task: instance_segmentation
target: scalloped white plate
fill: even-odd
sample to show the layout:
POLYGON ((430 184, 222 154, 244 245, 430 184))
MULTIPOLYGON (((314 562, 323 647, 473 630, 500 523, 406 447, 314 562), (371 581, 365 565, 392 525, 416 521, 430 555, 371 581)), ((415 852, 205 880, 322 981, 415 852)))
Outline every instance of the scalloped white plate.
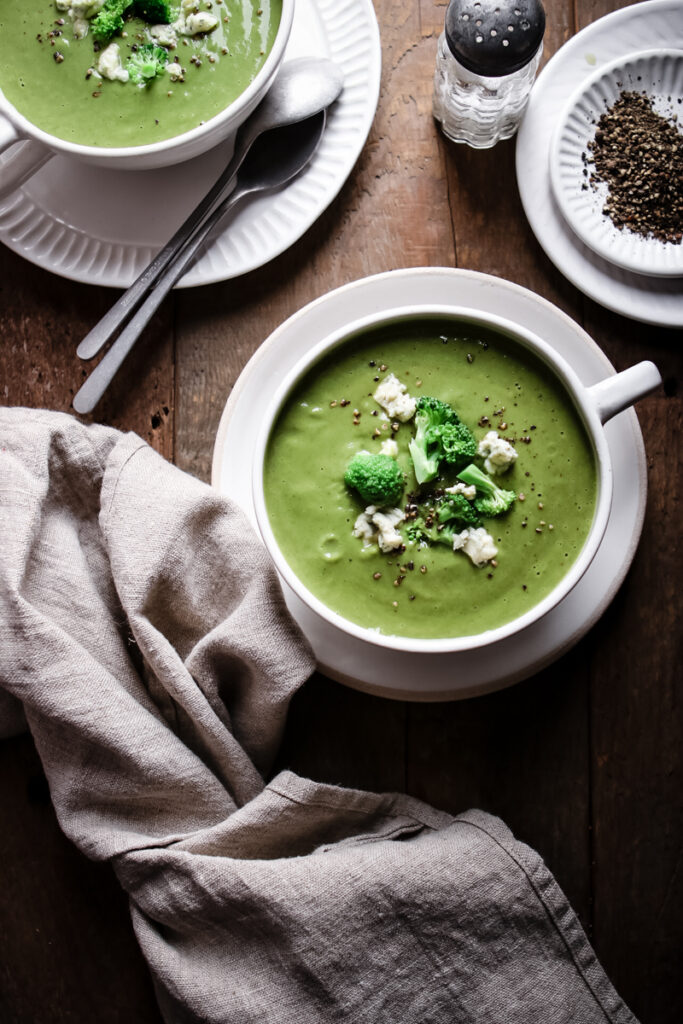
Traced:
MULTIPOLYGON (((647 485, 645 454, 636 412, 632 408, 614 417, 605 428, 614 471, 614 498, 605 534, 595 558, 578 584, 551 612, 520 633, 484 648, 452 654, 418 655, 379 647, 341 631, 309 609, 284 582, 283 589, 288 608, 313 646, 321 670, 330 677, 364 691, 391 698, 426 701, 462 699, 499 689, 538 672, 574 645, 600 617, 616 593, 633 559, 643 525, 647 485)), ((263 414, 280 381, 312 345, 349 321, 349 308, 356 318, 398 305, 460 304, 505 317, 529 328, 562 353, 587 386, 615 372, 602 351, 580 327, 556 307, 525 288, 485 274, 448 268, 418 268, 393 271, 356 281, 323 295, 293 315, 267 338, 244 368, 225 406, 215 442, 212 471, 212 485, 242 506, 257 530, 252 493, 252 458, 263 414)))
POLYGON ((630 53, 647 48, 666 48, 683 38, 683 3, 679 0, 646 0, 600 18, 575 35, 557 51, 540 74, 535 84, 517 137, 516 150, 516 171, 521 200, 530 225, 541 247, 564 276, 585 294, 608 309, 642 322, 671 327, 683 327, 683 279, 655 277, 628 271, 602 258, 582 242, 566 221, 554 199, 550 182, 549 157, 552 134, 570 95, 598 69, 630 53))
MULTIPOLYGON (((151 171, 107 171, 56 156, 0 206, 0 241, 25 258, 54 273, 80 282, 124 288, 129 286, 211 186, 232 156, 233 141, 229 140, 207 154, 174 167, 151 171)), ((323 141, 309 168, 284 190, 245 203, 176 287, 190 287, 233 278, 264 265, 299 239, 336 196, 353 168, 368 135, 378 102, 381 67, 381 46, 372 0, 296 0, 293 27, 284 60, 311 54, 330 57, 344 72, 344 90, 329 114, 323 141)))
POLYGON ((603 210, 608 194, 608 185, 603 182, 593 186, 590 181, 592 163, 588 147, 595 137, 597 122, 624 92, 643 93, 652 100, 654 111, 667 119, 683 114, 683 50, 645 50, 616 60, 602 67, 573 94, 560 118, 550 150, 550 177, 555 198, 566 220, 583 242, 608 261, 636 273, 657 276, 683 276, 683 244, 642 237, 627 228, 618 228, 603 210))

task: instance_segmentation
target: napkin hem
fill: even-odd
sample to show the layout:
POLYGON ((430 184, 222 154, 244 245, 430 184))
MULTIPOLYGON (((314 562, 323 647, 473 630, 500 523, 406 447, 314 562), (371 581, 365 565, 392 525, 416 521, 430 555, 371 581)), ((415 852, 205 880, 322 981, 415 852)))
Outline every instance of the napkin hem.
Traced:
POLYGON ((524 843, 518 842, 501 820, 478 810, 471 810, 457 816, 455 820, 476 828, 483 832, 506 853, 524 874, 564 944, 578 972, 609 1024, 638 1024, 637 1019, 614 989, 597 957, 579 920, 564 893, 540 856, 524 843))
POLYGON ((283 770, 267 785, 270 791, 293 803, 309 807, 313 806, 332 811, 342 809, 352 813, 366 816, 369 811, 381 811, 388 813, 401 814, 412 819, 415 824, 435 830, 453 823, 454 817, 446 812, 437 810, 410 796, 398 793, 388 793, 380 794, 321 783, 299 776, 288 770, 283 770))

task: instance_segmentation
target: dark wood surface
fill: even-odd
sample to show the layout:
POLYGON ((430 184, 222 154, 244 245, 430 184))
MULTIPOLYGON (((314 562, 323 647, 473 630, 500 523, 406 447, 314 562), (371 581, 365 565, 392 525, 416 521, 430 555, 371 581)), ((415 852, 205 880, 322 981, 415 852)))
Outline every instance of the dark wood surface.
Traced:
MULTIPOLYGON (((629 576, 605 616, 573 650, 545 671, 503 692, 461 703, 424 705, 386 701, 353 691, 316 675, 294 700, 280 764, 320 780, 377 790, 403 790, 454 813, 476 805, 501 816, 520 838, 540 851, 578 912, 611 979, 643 1024, 674 1024, 683 1020, 683 993, 680 982, 683 894, 680 858, 682 793, 680 536, 681 332, 647 327, 603 310, 568 283, 545 256, 527 225, 516 189, 512 140, 484 153, 446 144, 430 117, 433 58, 445 11, 444 3, 375 0, 383 44, 382 93, 371 135, 341 195, 288 254, 241 280, 176 294, 165 305, 98 411, 96 420, 139 433, 166 457, 200 478, 209 479, 213 441, 224 403, 245 362, 270 331, 306 302, 347 281, 399 266, 447 265, 492 273, 533 289, 585 326, 619 370, 642 358, 653 358, 664 376, 664 387, 637 407, 647 450, 650 492, 643 536, 629 576)), ((126 901, 108 867, 87 862, 60 833, 31 738, 22 737, 0 743, 0 1024, 160 1022, 149 979, 130 926, 126 901)), ((77 343, 113 300, 113 292, 54 277, 2 248, 0 252, 0 402, 66 410, 85 372, 74 354, 77 343)), ((547 0, 546 59, 579 29, 624 4, 621 0, 547 0)))

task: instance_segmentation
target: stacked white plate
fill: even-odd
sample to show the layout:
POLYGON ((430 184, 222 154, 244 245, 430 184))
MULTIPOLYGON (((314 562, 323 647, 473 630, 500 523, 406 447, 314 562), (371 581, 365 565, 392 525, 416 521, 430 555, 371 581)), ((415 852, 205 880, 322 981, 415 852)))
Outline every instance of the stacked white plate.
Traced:
POLYGON ((587 295, 611 310, 644 322, 675 327, 683 327, 683 244, 643 236, 626 228, 617 228, 604 210, 609 185, 592 179, 591 146, 599 119, 625 91, 646 94, 656 112, 673 123, 674 116, 683 120, 683 49, 671 49, 671 42, 683 41, 683 4, 678 0, 650 0, 610 14, 582 30, 557 52, 537 79, 517 140, 517 178, 524 209, 538 241, 561 272, 587 295))

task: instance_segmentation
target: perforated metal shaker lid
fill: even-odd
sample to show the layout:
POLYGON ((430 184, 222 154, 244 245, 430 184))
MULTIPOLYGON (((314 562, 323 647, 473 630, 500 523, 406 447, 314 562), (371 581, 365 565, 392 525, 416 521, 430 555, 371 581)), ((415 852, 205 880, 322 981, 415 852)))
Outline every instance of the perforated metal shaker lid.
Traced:
POLYGON ((445 32, 447 43, 454 57, 469 71, 486 77, 499 77, 513 73, 526 65, 535 55, 542 41, 545 27, 545 12, 540 0, 450 0, 446 15, 445 32))

